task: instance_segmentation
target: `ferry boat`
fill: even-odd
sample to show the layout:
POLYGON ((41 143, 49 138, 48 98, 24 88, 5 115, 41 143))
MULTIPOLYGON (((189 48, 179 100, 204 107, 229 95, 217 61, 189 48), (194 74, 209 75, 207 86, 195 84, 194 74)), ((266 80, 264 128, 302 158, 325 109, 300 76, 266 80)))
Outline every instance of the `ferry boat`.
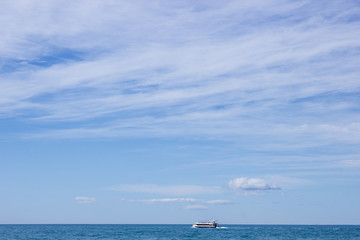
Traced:
POLYGON ((219 227, 217 222, 214 220, 210 222, 198 222, 192 226, 195 228, 215 228, 219 227))

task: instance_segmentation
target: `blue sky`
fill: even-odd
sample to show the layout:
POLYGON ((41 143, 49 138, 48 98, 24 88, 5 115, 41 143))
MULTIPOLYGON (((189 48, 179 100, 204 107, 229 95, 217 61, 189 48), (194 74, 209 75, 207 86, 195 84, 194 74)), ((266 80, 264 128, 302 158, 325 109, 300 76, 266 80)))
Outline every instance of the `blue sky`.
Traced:
POLYGON ((257 224, 360 224, 360 67, 360 3, 356 1, 166 1, 65 1, 3 0, 0 12, 0 181, 0 223, 188 223, 215 218, 222 223, 257 224))

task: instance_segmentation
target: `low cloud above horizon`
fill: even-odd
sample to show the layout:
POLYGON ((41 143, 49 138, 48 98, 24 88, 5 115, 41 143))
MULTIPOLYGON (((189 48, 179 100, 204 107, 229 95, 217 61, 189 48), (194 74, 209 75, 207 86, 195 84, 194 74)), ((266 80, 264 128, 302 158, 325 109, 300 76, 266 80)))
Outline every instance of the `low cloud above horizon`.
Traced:
POLYGON ((192 198, 167 198, 147 199, 136 200, 124 199, 123 197, 122 201, 135 202, 141 203, 156 204, 185 204, 184 208, 182 209, 189 210, 205 210, 209 209, 209 206, 219 205, 223 205, 232 204, 233 202, 229 200, 215 199, 217 200, 204 200, 192 198))
POLYGON ((96 198, 89 197, 85 197, 84 196, 80 197, 75 197, 75 201, 76 199, 77 203, 82 204, 89 204, 94 203, 96 202, 96 198))
MULTIPOLYGON (((108 188, 108 190, 114 191, 138 193, 143 194, 150 194, 174 196, 205 195, 206 194, 223 196, 227 193, 227 189, 219 186, 210 186, 188 185, 168 185, 146 184, 128 184, 124 185, 120 185, 115 187, 108 188)), ((281 188, 274 184, 265 183, 265 180, 258 178, 251 178, 244 177, 232 179, 228 182, 228 189, 237 191, 252 191, 252 194, 245 194, 245 196, 257 195, 253 192, 272 190, 280 190, 281 188)), ((232 201, 220 199, 212 200, 201 200, 194 198, 189 198, 181 197, 179 198, 157 198, 137 200, 121 199, 124 201, 136 202, 151 203, 199 203, 202 205, 219 205, 232 203, 232 201)))
POLYGON ((193 185, 168 185, 146 184, 127 184, 125 185, 121 185, 114 187, 109 188, 109 190, 118 191, 129 192, 150 193, 164 195, 170 195, 181 196, 185 195, 204 194, 216 194, 221 192, 221 187, 213 187, 193 185))
POLYGON ((228 184, 229 188, 235 190, 254 191, 276 190, 278 190, 282 189, 278 186, 273 184, 269 184, 265 182, 265 180, 257 178, 251 178, 243 177, 241 178, 237 178, 230 180, 228 184))
POLYGON ((213 205, 220 204, 218 205, 224 204, 228 204, 233 203, 229 200, 222 200, 218 199, 214 200, 203 200, 192 198, 160 198, 156 199, 152 199, 132 200, 122 199, 120 200, 134 202, 153 203, 199 203, 213 205))

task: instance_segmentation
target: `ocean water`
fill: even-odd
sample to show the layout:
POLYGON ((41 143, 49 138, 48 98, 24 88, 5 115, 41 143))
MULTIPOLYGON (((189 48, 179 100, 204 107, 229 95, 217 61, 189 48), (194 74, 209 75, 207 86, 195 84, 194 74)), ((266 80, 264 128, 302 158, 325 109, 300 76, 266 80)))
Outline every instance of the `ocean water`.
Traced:
POLYGON ((188 240, 193 239, 258 239, 266 240, 283 239, 316 239, 333 240, 360 239, 360 226, 346 225, 248 225, 225 225, 221 228, 213 229, 201 229, 191 228, 191 225, 93 225, 66 225, 59 224, 51 225, 0 225, 0 240, 39 239, 89 240, 96 239, 147 239, 151 240, 160 239, 188 240))

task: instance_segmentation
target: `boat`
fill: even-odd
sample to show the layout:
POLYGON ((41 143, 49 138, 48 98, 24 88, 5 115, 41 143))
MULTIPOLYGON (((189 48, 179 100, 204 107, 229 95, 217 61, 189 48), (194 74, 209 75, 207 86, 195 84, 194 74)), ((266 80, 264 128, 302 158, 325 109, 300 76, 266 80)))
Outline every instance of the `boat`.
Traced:
POLYGON ((219 227, 217 222, 215 221, 217 220, 212 220, 214 221, 206 222, 198 222, 192 226, 195 228, 215 228, 219 227))

